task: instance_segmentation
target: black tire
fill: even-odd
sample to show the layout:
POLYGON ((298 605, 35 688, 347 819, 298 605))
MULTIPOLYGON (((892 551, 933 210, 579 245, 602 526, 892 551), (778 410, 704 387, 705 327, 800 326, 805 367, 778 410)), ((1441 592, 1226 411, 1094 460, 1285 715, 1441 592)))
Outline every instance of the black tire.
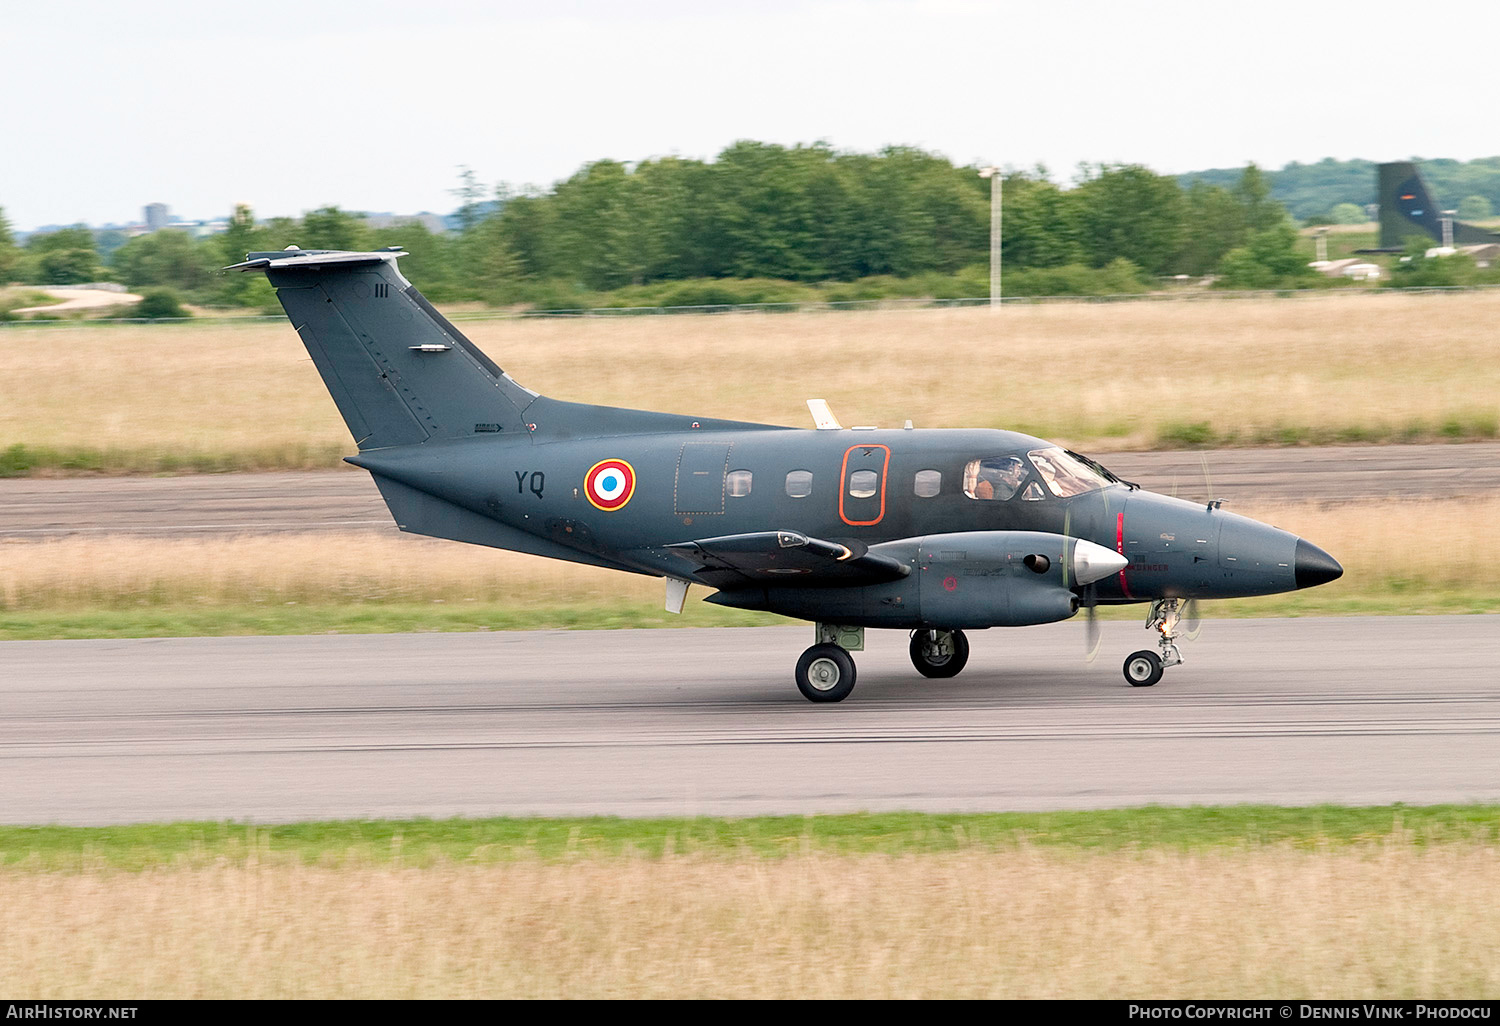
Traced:
POLYGON ((1162 678, 1164 671, 1161 659, 1157 654, 1148 650, 1140 650, 1128 656, 1123 665, 1123 672, 1126 680, 1134 687, 1149 687, 1158 683, 1162 678))
POLYGON ((842 648, 833 644, 817 644, 806 650, 798 661, 796 669, 796 681, 798 689, 810 702, 840 702, 851 693, 856 683, 856 667, 850 655, 842 648))
POLYGON ((909 646, 909 655, 914 666, 924 677, 936 679, 952 678, 962 671, 969 657, 970 647, 963 630, 939 631, 939 635, 946 635, 951 644, 942 647, 952 649, 937 657, 930 656, 927 652, 929 630, 924 629, 913 632, 909 646))

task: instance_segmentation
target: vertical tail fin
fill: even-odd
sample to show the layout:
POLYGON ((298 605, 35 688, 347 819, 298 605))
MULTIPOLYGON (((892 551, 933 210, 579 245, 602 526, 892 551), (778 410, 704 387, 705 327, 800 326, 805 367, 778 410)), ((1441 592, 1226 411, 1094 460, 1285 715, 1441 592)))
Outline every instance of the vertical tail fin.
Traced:
POLYGON ((1409 236, 1420 235, 1436 240, 1440 239, 1439 212, 1427 191, 1416 165, 1410 162, 1381 163, 1378 167, 1380 236, 1379 246, 1386 249, 1401 249, 1409 236))
POLYGON ((251 254, 230 269, 265 272, 325 383, 360 450, 419 443, 432 438, 468 437, 478 433, 527 434, 524 411, 538 396, 509 377, 426 300, 397 270, 398 250, 367 253, 293 250, 251 254))
MULTIPOLYGON (((1380 244, 1381 249, 1400 250, 1409 236, 1419 235, 1437 242, 1442 241, 1442 211, 1429 193, 1416 164, 1409 161, 1378 164, 1380 244)), ((1500 241, 1500 235, 1479 227, 1454 220, 1452 224, 1452 241, 1456 246, 1493 244, 1500 241)))

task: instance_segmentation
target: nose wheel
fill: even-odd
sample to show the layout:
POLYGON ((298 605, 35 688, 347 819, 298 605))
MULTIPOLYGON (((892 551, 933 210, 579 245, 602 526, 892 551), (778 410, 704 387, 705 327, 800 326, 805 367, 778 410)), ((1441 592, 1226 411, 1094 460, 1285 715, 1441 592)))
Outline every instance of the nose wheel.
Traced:
POLYGON ((1154 652, 1143 650, 1129 655, 1122 666, 1126 680, 1134 687, 1150 687, 1159 682, 1164 674, 1164 668, 1161 658, 1154 652))
POLYGON ((1123 672, 1126 680, 1133 687, 1151 687, 1162 679, 1166 668, 1180 664, 1184 661, 1176 644, 1180 622, 1181 600, 1173 597, 1153 601, 1145 628, 1158 630, 1160 637, 1158 644, 1159 653, 1145 650, 1132 653, 1123 663, 1123 672))

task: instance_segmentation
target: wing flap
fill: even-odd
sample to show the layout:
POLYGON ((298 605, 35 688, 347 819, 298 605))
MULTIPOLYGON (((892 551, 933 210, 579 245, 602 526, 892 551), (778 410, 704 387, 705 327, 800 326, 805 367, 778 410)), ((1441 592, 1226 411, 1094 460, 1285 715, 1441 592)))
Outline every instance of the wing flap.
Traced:
POLYGON ((730 589, 752 585, 761 587, 773 581, 785 586, 854 586, 895 580, 910 574, 910 566, 894 558, 868 552, 863 546, 856 547, 806 536, 795 531, 772 531, 717 537, 667 545, 668 549, 699 565, 693 577, 715 588, 730 589))

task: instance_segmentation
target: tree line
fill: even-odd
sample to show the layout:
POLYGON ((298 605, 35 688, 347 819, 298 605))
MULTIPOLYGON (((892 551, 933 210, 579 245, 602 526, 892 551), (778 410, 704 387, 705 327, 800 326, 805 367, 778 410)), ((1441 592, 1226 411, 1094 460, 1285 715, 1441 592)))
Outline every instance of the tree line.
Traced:
MULTIPOLYGON (((742 140, 709 161, 668 157, 634 163, 596 160, 549 189, 484 188, 467 169, 461 177, 456 231, 435 234, 416 222, 374 229, 355 213, 327 206, 298 217, 259 221, 247 207, 235 208, 226 232, 202 238, 172 230, 102 240, 82 226, 30 237, 18 248, 0 213, 0 279, 54 285, 114 278, 134 289, 169 285, 197 303, 264 307, 272 298, 260 276, 222 275, 219 269, 253 250, 403 247, 405 273, 437 302, 473 301, 546 307, 770 301, 813 298, 881 298, 892 295, 985 296, 988 289, 990 182, 939 155, 908 147, 890 147, 875 153, 843 152, 822 144, 790 146, 742 140)), ((1085 164, 1065 186, 1042 168, 1007 171, 1003 177, 1003 253, 1006 295, 1146 291, 1162 276, 1220 273, 1232 287, 1286 287, 1314 282, 1286 209, 1273 198, 1269 177, 1252 163, 1226 182, 1182 182, 1137 164, 1085 164)))

